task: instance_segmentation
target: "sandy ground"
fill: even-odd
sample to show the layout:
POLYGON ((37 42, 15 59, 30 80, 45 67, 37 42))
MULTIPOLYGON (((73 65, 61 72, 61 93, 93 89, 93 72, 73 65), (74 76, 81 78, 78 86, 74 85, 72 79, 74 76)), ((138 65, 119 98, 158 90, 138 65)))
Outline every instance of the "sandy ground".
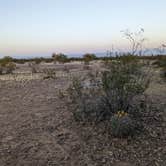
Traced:
MULTIPOLYGON (((81 126, 75 123, 72 118, 70 110, 64 104, 62 100, 58 98, 58 88, 64 88, 67 84, 65 77, 60 79, 52 80, 32 80, 25 83, 19 82, 1 82, 0 91, 0 166, 101 166, 122 165, 155 166, 166 166, 166 115, 166 110, 157 114, 155 123, 149 123, 149 127, 143 136, 141 135, 133 139, 122 139, 122 140, 111 138, 103 133, 102 126, 98 125, 99 130, 93 127, 87 125, 81 126)), ((159 79, 155 79, 147 91, 148 96, 153 99, 153 104, 163 110, 166 108, 166 84, 159 79)), ((158 76, 158 71, 156 71, 156 75, 158 76)))

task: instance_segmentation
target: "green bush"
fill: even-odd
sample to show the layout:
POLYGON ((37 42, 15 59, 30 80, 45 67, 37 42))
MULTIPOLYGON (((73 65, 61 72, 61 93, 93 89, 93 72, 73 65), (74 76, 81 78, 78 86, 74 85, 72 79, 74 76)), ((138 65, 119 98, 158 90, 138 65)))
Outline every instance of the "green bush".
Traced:
POLYGON ((141 66, 138 65, 137 70, 133 71, 132 69, 135 62, 129 63, 123 63, 121 60, 117 63, 112 62, 101 75, 101 77, 88 75, 88 77, 93 77, 93 79, 91 78, 78 79, 74 79, 68 91, 69 96, 71 101, 73 114, 76 121, 93 122, 98 123, 102 121, 104 122, 107 121, 107 122, 111 120, 110 127, 112 128, 113 123, 116 123, 117 127, 121 128, 115 128, 116 133, 112 135, 129 135, 133 129, 133 122, 137 120, 137 124, 141 123, 141 117, 146 108, 146 101, 141 99, 139 100, 134 100, 144 95, 145 90, 148 88, 149 82, 149 75, 142 70, 141 66), (122 110, 128 115, 121 118, 117 115, 120 109, 122 110), (89 83, 87 88, 87 84, 84 83, 89 83), (124 133, 121 131, 124 130, 124 133))
POLYGON ((96 59, 96 55, 95 54, 87 53, 83 55, 83 59, 86 65, 87 62, 89 65, 89 62, 96 59))
POLYGON ((69 60, 67 56, 67 55, 60 53, 58 54, 54 53, 53 52, 52 57, 55 63, 57 62, 62 63, 68 62, 69 60))
POLYGON ((3 68, 4 67, 9 63, 12 62, 13 58, 12 60, 12 57, 8 56, 6 56, 1 59, 0 60, 0 64, 3 68))
POLYGON ((0 59, 0 74, 5 74, 3 73, 8 74, 9 74, 13 73, 14 69, 15 71, 16 65, 13 61, 12 63, 13 59, 11 57, 7 56, 3 57, 5 58, 0 59))

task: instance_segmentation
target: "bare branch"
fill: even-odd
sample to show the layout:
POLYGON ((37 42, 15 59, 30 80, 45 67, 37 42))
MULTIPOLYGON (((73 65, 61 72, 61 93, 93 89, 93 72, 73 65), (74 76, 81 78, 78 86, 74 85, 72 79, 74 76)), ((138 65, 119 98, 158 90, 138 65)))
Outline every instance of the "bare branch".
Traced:
POLYGON ((139 51, 140 53, 142 52, 142 48, 143 44, 146 39, 143 37, 144 30, 142 27, 139 31, 134 33, 130 32, 131 31, 127 29, 122 31, 121 31, 126 38, 126 39, 130 41, 131 45, 131 54, 134 55, 139 51))

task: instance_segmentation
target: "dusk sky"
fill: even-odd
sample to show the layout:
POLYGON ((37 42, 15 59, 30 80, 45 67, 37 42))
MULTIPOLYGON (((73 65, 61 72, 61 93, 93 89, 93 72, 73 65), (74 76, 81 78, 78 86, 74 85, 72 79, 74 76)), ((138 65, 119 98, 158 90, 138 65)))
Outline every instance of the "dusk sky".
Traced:
POLYGON ((111 48, 112 44, 116 49, 125 49, 129 47, 129 42, 125 39, 120 31, 127 28, 132 31, 136 31, 143 27, 145 31, 144 35, 147 39, 145 47, 154 48, 166 42, 166 0, 0 0, 0 57, 8 55, 11 56, 39 56, 50 55, 54 52, 61 52, 69 54, 75 53, 98 52, 103 52, 111 48))

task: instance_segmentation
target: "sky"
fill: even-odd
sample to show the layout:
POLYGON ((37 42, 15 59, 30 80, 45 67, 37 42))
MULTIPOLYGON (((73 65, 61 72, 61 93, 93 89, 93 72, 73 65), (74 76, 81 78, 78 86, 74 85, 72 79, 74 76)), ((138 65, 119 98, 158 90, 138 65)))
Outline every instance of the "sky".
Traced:
POLYGON ((166 0, 90 0, 0 0, 0 57, 5 56, 23 57, 26 56, 46 56, 50 55, 54 52, 60 52, 68 54, 72 54, 92 52, 94 53, 99 52, 105 52, 114 46, 114 49, 126 49, 130 48, 129 42, 124 37, 120 30, 129 29, 133 32, 139 31, 139 28, 144 28, 145 32, 144 35, 146 39, 145 47, 151 48, 160 46, 162 43, 166 44, 166 0))

